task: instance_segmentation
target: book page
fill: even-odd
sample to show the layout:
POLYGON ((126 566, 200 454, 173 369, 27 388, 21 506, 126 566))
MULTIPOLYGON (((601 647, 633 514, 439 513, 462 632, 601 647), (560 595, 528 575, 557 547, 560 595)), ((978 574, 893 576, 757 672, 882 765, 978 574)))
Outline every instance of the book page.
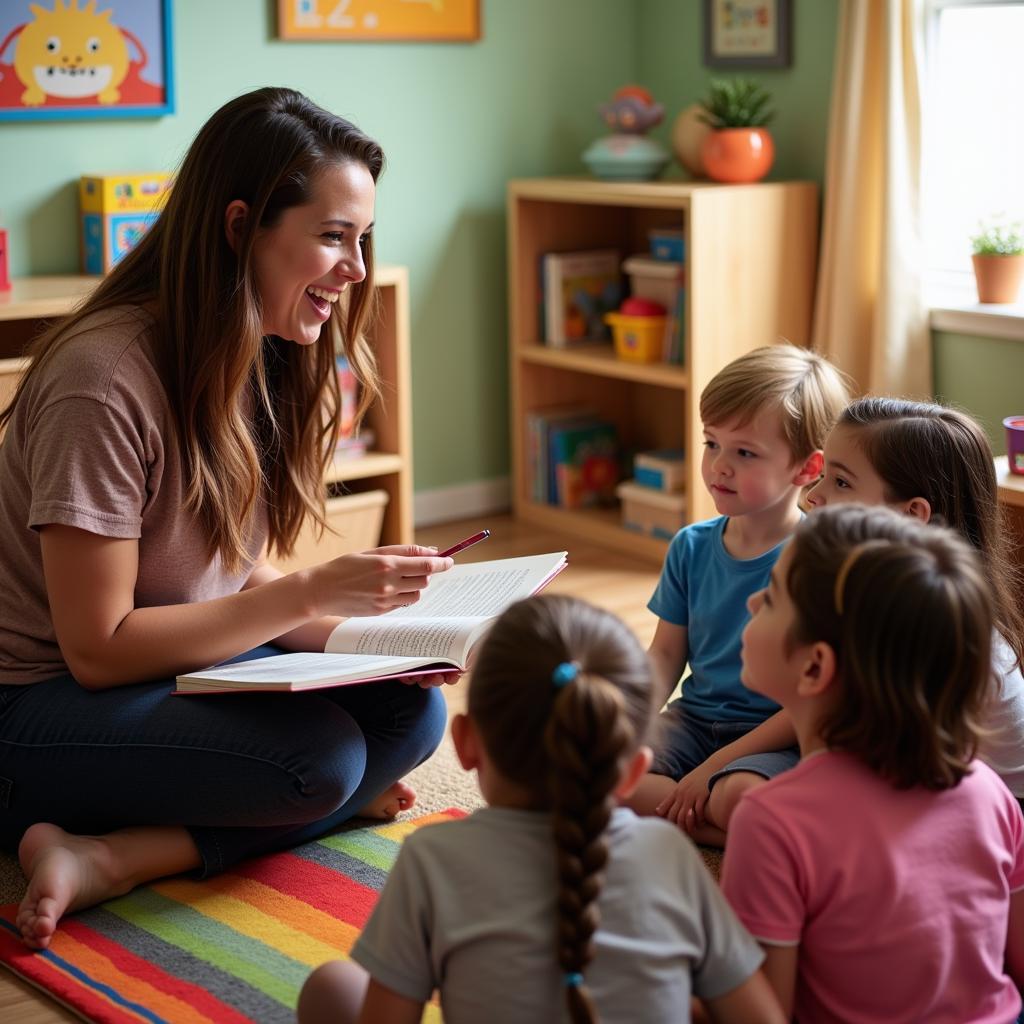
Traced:
MULTIPOLYGON (((484 619, 445 620, 433 619, 404 619, 391 623, 383 617, 358 621, 364 624, 349 631, 339 627, 332 636, 341 632, 346 650, 356 655, 373 655, 422 658, 447 659, 462 665, 467 643, 484 619)), ((335 650, 329 640, 326 650, 335 650)))
POLYGON ((359 617, 348 619, 333 631, 325 649, 332 652, 394 654, 422 657, 447 657, 462 663, 473 638, 486 620, 499 614, 511 604, 540 590, 565 564, 565 552, 457 565, 447 572, 434 575, 417 603, 376 617, 359 617))

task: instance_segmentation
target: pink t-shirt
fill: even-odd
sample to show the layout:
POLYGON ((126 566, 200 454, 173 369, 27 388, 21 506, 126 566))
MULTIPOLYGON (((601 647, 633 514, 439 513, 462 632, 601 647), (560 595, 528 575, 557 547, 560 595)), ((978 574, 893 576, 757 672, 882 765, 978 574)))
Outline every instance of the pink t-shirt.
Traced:
MULTIPOLYGON (((30 684, 68 671, 53 629, 43 571, 38 529, 51 523, 71 526, 106 537, 138 539, 138 572, 133 600, 137 608, 212 600, 238 591, 250 572, 228 573, 218 556, 210 557, 203 528, 185 509, 186 482, 168 401, 157 371, 149 337, 151 319, 139 309, 125 308, 96 314, 31 379, 12 416, 0 446, 0 664, 0 684, 30 684)), ((257 559, 266 537, 266 516, 261 508, 249 544, 250 558, 257 559)))
POLYGON ((931 1024, 1004 1024, 1015 1019, 1022 1002, 1003 967, 1010 893, 1024 887, 1024 815, 996 774, 978 760, 960 785, 942 792, 893 789, 850 754, 822 751, 744 797, 732 818, 722 877, 723 891, 747 928, 764 944, 800 945, 794 1010, 797 1021, 870 1024, 927 1021, 931 1024))

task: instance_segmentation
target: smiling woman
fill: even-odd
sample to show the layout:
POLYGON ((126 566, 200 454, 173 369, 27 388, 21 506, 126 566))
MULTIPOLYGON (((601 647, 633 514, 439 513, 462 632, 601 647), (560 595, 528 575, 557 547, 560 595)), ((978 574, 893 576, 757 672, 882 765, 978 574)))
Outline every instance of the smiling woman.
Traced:
POLYGON ((226 704, 171 697, 174 676, 224 661, 287 650, 320 650, 343 616, 376 614, 415 602, 431 575, 453 565, 431 548, 391 547, 343 557, 284 576, 265 561, 268 551, 287 557, 305 520, 323 518, 321 478, 336 439, 340 414, 334 351, 342 351, 364 388, 360 417, 377 390, 373 354, 364 336, 374 273, 370 230, 383 153, 361 130, 290 90, 265 88, 232 100, 211 117, 188 150, 165 208, 151 230, 75 313, 34 343, 31 366, 1 419, 0 575, 12 582, 0 592, 0 770, 14 797, 0 806, 0 842, 15 844, 30 885, 17 921, 28 946, 46 947, 63 912, 90 905, 148 879, 189 869, 213 874, 243 857, 304 842, 356 814, 390 817, 415 799, 400 777, 432 753, 445 727, 444 702, 431 686, 447 676, 298 695, 238 695, 226 704))

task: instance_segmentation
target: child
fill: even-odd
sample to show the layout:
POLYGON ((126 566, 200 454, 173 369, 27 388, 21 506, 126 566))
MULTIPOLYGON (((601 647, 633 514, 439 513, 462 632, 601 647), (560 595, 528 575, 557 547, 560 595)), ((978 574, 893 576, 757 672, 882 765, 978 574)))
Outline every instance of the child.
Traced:
POLYGON ((808 495, 808 505, 817 508, 842 502, 882 503, 927 522, 936 515, 973 545, 981 556, 994 602, 996 630, 993 640, 993 667, 997 678, 983 712, 979 757, 992 767, 1019 801, 1024 800, 1024 679, 1020 669, 1024 648, 1024 621, 1013 596, 1016 580, 1006 552, 1007 542, 1001 528, 992 451, 982 428, 965 413, 943 406, 889 398, 864 398, 847 407, 825 444, 825 475, 808 495))
POLYGON ((671 702, 662 716, 667 738, 629 804, 637 813, 662 815, 705 843, 722 846, 728 815, 750 780, 761 781, 797 764, 794 732, 773 701, 749 692, 740 682, 740 635, 747 618, 746 599, 765 585, 782 546, 802 516, 798 503, 802 489, 820 477, 824 438, 849 399, 842 375, 820 356, 789 344, 756 349, 731 362, 710 381, 699 399, 705 439, 701 474, 721 517, 684 528, 672 541, 657 589, 648 606, 660 619, 649 651, 666 684, 666 697, 689 662, 691 675, 684 683, 681 697, 671 702), (764 721, 754 740, 748 734, 764 721))
POLYGON ((788 1015, 798 1021, 926 1021, 930 1024, 1013 1021, 1022 1006, 1014 984, 1024 980, 1024 818, 1012 796, 986 764, 972 760, 978 736, 977 721, 989 690, 993 617, 990 588, 976 553, 953 532, 885 509, 850 505, 815 512, 800 525, 773 571, 770 586, 750 599, 752 617, 743 634, 743 682, 783 705, 796 729, 803 758, 796 768, 746 794, 732 817, 723 873, 724 893, 767 952, 766 972, 788 1015))
POLYGON ((356 1019, 364 1021, 419 1022, 423 1004, 438 987, 446 1024, 563 1020, 588 1022, 689 1020, 691 990, 704 1001, 713 1020, 783 1021, 759 970, 760 952, 734 918, 689 840, 662 821, 637 819, 615 799, 629 793, 648 766, 651 751, 643 745, 654 711, 649 661, 625 625, 613 615, 566 596, 544 596, 517 603, 498 619, 481 650, 470 684, 467 715, 456 716, 451 732, 462 766, 475 771, 489 806, 460 821, 425 828, 407 837, 375 910, 351 955, 370 975, 339 961, 317 969, 303 988, 298 1007, 300 1024, 356 1019))

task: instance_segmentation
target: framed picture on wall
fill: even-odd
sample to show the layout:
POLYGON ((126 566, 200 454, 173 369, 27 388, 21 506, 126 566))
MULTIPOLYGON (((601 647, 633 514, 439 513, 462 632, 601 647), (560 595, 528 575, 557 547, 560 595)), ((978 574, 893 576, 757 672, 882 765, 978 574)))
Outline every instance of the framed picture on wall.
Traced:
POLYGON ((0 120, 41 120, 159 116, 174 113, 171 0, 0 0, 0 120))
POLYGON ((471 42, 480 39, 480 0, 278 0, 278 38, 290 40, 397 41, 471 42))
POLYGON ((718 68, 783 68, 791 65, 791 28, 792 0, 704 0, 703 62, 706 66, 718 68))

